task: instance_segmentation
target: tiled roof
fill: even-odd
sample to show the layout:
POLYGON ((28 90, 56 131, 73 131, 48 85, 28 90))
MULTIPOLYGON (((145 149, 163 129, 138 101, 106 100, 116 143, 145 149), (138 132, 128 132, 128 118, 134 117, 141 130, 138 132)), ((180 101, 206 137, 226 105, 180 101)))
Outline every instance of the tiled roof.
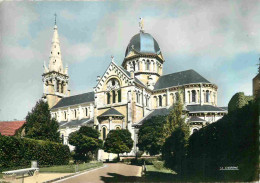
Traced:
POLYGON ((187 105, 187 107, 186 107, 189 112, 199 112, 203 111, 208 112, 227 112, 227 111, 219 107, 218 107, 211 105, 187 105))
POLYGON ((192 117, 188 120, 191 122, 203 122, 206 121, 196 116, 190 116, 192 117))
POLYGON ((94 120, 92 117, 91 119, 89 118, 85 119, 77 120, 68 121, 70 122, 64 121, 59 122, 60 128, 73 127, 83 126, 84 125, 89 126, 93 126, 94 122, 94 120))
POLYGON ((228 111, 228 107, 218 107, 227 111, 228 111))
POLYGON ((160 109, 155 109, 149 114, 142 119, 136 124, 132 125, 135 126, 141 126, 145 120, 147 120, 155 116, 160 116, 158 115, 164 116, 168 115, 172 109, 173 108, 158 108, 160 109))
POLYGON ((53 109, 62 107, 67 106, 79 104, 89 102, 93 102, 94 100, 94 92, 87 92, 89 93, 85 93, 81 94, 68 97, 63 98, 53 107, 51 108, 53 109))
POLYGON ((120 112, 113 108, 110 108, 110 109, 101 114, 100 117, 111 116, 124 116, 124 115, 120 113, 120 112))
POLYGON ((3 135, 7 136, 11 136, 15 135, 16 131, 23 126, 26 121, 4 121, 0 122, 0 133, 3 135))
POLYGON ((161 76, 156 83, 154 87, 154 90, 157 90, 174 86, 183 85, 193 83, 210 83, 210 82, 195 71, 191 69, 192 70, 188 70, 174 73, 166 75, 161 76))

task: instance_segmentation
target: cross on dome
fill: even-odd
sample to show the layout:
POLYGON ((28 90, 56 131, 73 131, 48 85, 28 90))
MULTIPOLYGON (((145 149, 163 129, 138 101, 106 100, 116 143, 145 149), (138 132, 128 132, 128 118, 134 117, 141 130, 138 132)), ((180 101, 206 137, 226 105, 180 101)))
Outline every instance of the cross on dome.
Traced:
POLYGON ((56 21, 57 15, 56 13, 54 14, 55 18, 55 24, 56 26, 56 21))

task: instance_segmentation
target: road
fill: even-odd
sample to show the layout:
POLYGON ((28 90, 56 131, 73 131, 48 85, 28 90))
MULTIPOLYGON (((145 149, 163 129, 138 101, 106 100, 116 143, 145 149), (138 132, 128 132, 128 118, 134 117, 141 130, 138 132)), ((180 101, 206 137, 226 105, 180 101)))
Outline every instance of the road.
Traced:
POLYGON ((80 174, 79 174, 57 182, 62 183, 98 183, 117 182, 132 182, 140 178, 141 174, 141 168, 140 166, 128 165, 120 163, 107 163, 104 167, 93 170, 80 174))

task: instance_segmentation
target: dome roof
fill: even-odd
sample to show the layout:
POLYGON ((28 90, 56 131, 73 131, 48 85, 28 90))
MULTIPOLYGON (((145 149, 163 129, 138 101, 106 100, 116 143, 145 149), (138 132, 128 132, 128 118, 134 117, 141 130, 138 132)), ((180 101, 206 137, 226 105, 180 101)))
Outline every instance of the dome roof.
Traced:
POLYGON ((131 50, 132 48, 133 47, 135 51, 140 52, 138 53, 158 54, 160 53, 160 49, 158 44, 157 42, 150 34, 141 32, 132 37, 126 49, 125 55, 126 57, 131 50))

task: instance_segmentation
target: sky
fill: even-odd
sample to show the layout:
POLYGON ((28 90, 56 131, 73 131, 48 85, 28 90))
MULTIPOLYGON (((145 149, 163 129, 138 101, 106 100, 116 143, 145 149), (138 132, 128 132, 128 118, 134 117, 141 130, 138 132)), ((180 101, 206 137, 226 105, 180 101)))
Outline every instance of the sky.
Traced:
POLYGON ((9 120, 23 120, 42 96, 43 92, 42 74, 44 60, 48 65, 54 24, 54 14, 57 13, 57 23, 61 47, 61 53, 64 66, 68 65, 69 70, 71 95, 92 91, 96 84, 97 76, 102 76, 111 61, 111 55, 115 56, 114 61, 120 66, 123 60, 126 48, 131 38, 139 32, 138 21, 141 16, 144 20, 144 30, 152 35, 158 42, 165 60, 163 74, 167 74, 184 70, 193 69, 210 81, 218 86, 218 106, 227 106, 230 99, 237 92, 243 92, 247 95, 252 95, 252 80, 257 73, 257 66, 260 53, 260 1, 236 1, 220 0, 216 1, 189 0, 185 1, 96 1, 72 2, 68 1, 60 2, 41 1, 37 2, 0 2, 0 9, 0 121, 9 120))

